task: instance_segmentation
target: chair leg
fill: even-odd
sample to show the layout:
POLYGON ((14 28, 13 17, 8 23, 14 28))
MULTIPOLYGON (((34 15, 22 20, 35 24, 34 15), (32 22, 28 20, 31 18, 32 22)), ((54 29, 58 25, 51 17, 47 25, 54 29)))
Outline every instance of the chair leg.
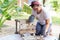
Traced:
POLYGON ((17 21, 15 21, 16 23, 16 29, 15 34, 18 34, 17 27, 17 21))
POLYGON ((59 35, 59 40, 60 40, 60 33, 59 35))

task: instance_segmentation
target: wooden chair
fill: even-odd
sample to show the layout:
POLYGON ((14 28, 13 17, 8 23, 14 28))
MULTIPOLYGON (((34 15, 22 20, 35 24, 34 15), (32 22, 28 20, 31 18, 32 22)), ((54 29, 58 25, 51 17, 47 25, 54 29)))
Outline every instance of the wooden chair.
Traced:
POLYGON ((26 20, 28 19, 21 19, 19 20, 17 19, 15 20, 16 24, 16 32, 14 33, 19 34, 17 33, 22 34, 27 33, 27 32, 31 34, 35 34, 35 29, 36 21, 35 23, 33 22, 29 24, 26 23, 26 20))

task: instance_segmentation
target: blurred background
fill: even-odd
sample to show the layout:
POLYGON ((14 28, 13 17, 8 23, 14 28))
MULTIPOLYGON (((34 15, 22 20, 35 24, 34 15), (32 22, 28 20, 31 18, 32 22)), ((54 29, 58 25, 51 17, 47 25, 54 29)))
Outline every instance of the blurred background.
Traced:
MULTIPOLYGON (((1 37, 12 34, 15 32, 15 19, 28 19, 31 14, 31 12, 32 8, 28 5, 30 5, 32 1, 35 1, 33 0, 0 0, 0 37, 1 37)), ((49 10, 50 13, 52 18, 52 23, 53 21, 52 26, 53 34, 56 36, 58 36, 60 32, 60 0, 36 0, 38 1, 45 7, 49 10)))

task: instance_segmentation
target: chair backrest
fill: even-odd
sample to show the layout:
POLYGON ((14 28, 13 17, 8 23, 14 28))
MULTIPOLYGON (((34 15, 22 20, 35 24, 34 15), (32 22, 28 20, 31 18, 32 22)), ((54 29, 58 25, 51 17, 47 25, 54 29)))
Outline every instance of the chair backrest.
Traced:
POLYGON ((27 19, 20 19, 19 22, 19 32, 23 34, 23 33, 27 32, 31 33, 35 32, 35 29, 36 21, 32 22, 29 24, 26 23, 27 19))
POLYGON ((26 29, 28 27, 34 27, 36 25, 36 21, 30 23, 30 25, 26 23, 27 19, 20 19, 19 22, 20 20, 19 25, 19 27, 22 29, 26 29))

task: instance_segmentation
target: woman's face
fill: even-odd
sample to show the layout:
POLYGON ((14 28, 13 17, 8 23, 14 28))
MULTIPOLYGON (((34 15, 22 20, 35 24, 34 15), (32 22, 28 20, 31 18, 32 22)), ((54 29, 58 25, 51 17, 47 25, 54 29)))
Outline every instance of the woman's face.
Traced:
POLYGON ((33 7, 33 11, 34 9, 37 13, 38 12, 41 10, 41 6, 39 5, 34 5, 33 7))

